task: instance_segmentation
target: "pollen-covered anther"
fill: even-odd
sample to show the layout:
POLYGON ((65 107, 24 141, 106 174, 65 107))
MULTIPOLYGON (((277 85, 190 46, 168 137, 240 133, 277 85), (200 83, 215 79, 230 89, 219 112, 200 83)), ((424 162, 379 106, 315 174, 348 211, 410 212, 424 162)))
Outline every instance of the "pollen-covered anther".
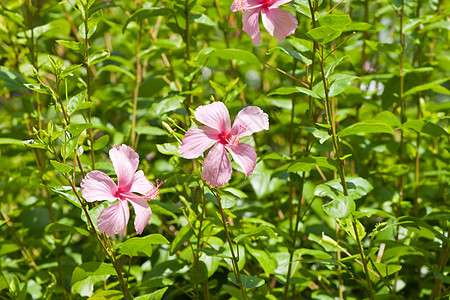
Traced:
POLYGON ((144 195, 144 199, 148 200, 146 201, 153 200, 159 195, 159 188, 163 183, 163 181, 158 179, 156 181, 157 186, 155 187, 154 187, 145 193, 147 194, 144 195))
POLYGON ((248 10, 249 6, 247 0, 235 0, 234 3, 234 7, 235 5, 236 10, 243 12, 248 10))

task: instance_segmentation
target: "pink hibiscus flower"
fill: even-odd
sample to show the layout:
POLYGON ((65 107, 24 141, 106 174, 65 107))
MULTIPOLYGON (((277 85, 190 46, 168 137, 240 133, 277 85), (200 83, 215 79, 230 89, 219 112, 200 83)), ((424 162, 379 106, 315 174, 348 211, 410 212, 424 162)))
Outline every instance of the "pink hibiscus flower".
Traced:
POLYGON ((191 159, 199 157, 202 153, 215 144, 215 146, 210 150, 203 163, 202 174, 202 179, 206 181, 211 185, 215 187, 220 187, 226 184, 230 180, 232 171, 231 162, 226 150, 228 150, 233 158, 240 166, 247 177, 252 173, 256 163, 256 153, 253 147, 247 144, 239 142, 240 138, 251 135, 264 129, 268 130, 269 126, 268 115, 259 108, 254 106, 248 106, 241 110, 236 117, 232 128, 228 110, 222 102, 215 102, 211 104, 198 107, 194 113, 196 120, 206 125, 190 128, 186 133, 183 139, 182 144, 178 151, 184 158, 191 159))
POLYGON ((139 162, 139 155, 127 145, 118 146, 116 145, 108 152, 118 178, 118 185, 107 175, 100 171, 92 171, 88 173, 81 183, 81 192, 86 201, 90 202, 107 200, 112 201, 119 200, 117 203, 106 208, 102 211, 98 218, 97 223, 99 231, 105 233, 110 237, 122 231, 127 225, 129 218, 129 209, 128 202, 130 202, 134 209, 136 214, 134 225, 137 234, 141 234, 152 214, 151 210, 147 201, 155 199, 159 192, 158 188, 162 183, 157 181, 156 187, 147 180, 142 170, 136 172, 139 162))
POLYGON ((261 11, 263 25, 270 34, 279 40, 283 40, 287 36, 295 32, 298 25, 297 21, 291 14, 278 7, 291 1, 292 0, 235 0, 231 6, 231 10, 234 12, 239 11, 243 12, 243 29, 252 39, 255 45, 260 45, 259 14, 261 11))

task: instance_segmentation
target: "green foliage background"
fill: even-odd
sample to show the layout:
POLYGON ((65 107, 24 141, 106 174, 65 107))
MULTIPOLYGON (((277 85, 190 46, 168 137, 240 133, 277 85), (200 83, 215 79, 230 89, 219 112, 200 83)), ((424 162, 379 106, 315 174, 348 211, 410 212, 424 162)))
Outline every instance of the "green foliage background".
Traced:
MULTIPOLYGON (((255 46, 242 28, 241 13, 230 12, 231 1, 118 1, 72 0, 65 1, 5 0, 0 7, 0 267, 0 299, 119 299, 123 297, 117 271, 101 246, 75 193, 85 173, 96 168, 114 176, 108 152, 112 145, 129 144, 140 154, 140 166, 149 180, 164 179, 160 196, 149 204, 154 212, 142 236, 136 236, 131 223, 126 234, 110 238, 102 237, 116 259, 131 295, 137 299, 222 299, 247 297, 251 299, 358 299, 362 298, 393 299, 446 298, 449 294, 450 213, 448 204, 449 160, 449 38, 448 3, 436 0, 423 1, 377 0, 316 1, 296 0, 282 6, 299 20, 296 33, 279 42, 261 27, 261 45, 255 46), (221 189, 210 189, 201 181, 201 162, 182 159, 177 151, 186 130, 195 125, 193 110, 212 101, 224 101, 233 119, 241 108, 247 105, 259 106, 269 115, 270 129, 241 141, 254 145, 259 157, 253 174, 246 179, 234 162, 231 182, 221 189), (216 195, 221 199, 243 282, 237 281, 216 195), (348 194, 340 182, 344 173, 348 194), (316 15, 312 22, 310 4, 316 15)), ((107 203, 85 206, 94 222, 107 203)))

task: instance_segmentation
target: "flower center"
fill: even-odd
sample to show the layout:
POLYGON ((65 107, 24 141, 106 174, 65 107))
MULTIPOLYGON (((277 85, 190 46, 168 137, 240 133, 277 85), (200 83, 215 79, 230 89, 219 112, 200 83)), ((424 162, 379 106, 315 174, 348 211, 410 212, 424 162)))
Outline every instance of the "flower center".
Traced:
POLYGON ((246 128, 242 126, 239 126, 239 129, 237 133, 222 133, 220 136, 220 142, 225 145, 227 145, 231 148, 233 149, 237 147, 238 146, 240 137, 239 137, 242 132, 246 130, 246 128))

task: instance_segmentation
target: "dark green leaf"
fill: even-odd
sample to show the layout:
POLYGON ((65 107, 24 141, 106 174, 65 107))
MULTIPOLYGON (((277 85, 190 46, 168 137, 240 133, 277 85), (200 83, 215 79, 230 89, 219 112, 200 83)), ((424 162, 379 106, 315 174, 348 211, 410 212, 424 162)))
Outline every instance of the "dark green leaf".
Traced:
MULTIPOLYGON (((241 282, 243 287, 247 289, 255 288, 263 285, 265 282, 263 279, 243 274, 240 274, 240 276, 241 282)), ((239 285, 236 280, 235 275, 234 273, 229 273, 228 276, 228 280, 238 286, 240 286, 239 285)))
POLYGON ((171 10, 167 8, 141 8, 143 9, 139 9, 130 16, 126 21, 122 29, 122 32, 125 32, 129 23, 134 21, 134 22, 138 23, 145 19, 151 18, 152 17, 166 15, 171 14, 171 10))

